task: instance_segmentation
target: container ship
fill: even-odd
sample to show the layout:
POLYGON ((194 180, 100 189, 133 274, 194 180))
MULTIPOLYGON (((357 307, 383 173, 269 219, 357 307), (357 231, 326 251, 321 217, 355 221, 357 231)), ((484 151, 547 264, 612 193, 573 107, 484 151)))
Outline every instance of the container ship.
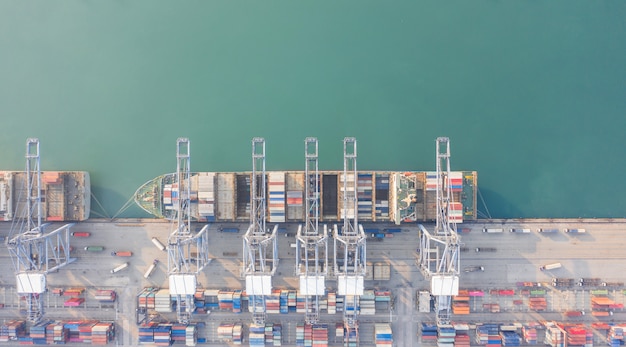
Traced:
MULTIPOLYGON (((359 220, 365 222, 384 222, 393 223, 434 221, 436 217, 436 199, 437 177, 435 172, 358 171, 356 178, 349 174, 346 181, 351 182, 357 180, 357 211, 359 220)), ((250 190, 251 172, 197 172, 190 174, 191 205, 189 209, 193 220, 197 222, 244 222, 250 219, 250 190)), ((305 171, 270 171, 266 173, 267 222, 302 222, 305 218, 305 171)), ((135 203, 148 213, 157 217, 171 220, 175 219, 178 206, 179 191, 175 172, 156 177, 142 185, 134 194, 135 203)), ((456 223, 477 218, 476 202, 477 194, 477 171, 456 171, 450 173, 452 201, 449 218, 456 223)), ((320 195, 319 200, 321 221, 338 221, 343 219, 343 171, 320 171, 319 176, 320 195)), ((349 217, 354 216, 354 211, 346 211, 349 217)))
MULTIPOLYGON (((42 219, 47 222, 74 221, 83 221, 89 219, 91 197, 89 172, 79 171, 41 171, 41 201, 43 214, 42 219)), ((27 205, 27 174, 23 171, 0 171, 0 220, 9 221, 26 217, 28 212, 27 205)), ((36 192, 36 183, 33 188, 36 192)))

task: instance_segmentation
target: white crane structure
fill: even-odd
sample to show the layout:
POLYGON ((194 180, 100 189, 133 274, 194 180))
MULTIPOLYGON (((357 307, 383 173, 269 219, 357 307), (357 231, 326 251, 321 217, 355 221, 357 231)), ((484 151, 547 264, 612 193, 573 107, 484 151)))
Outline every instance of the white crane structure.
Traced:
POLYGON ((457 233, 456 224, 450 215, 452 200, 450 166, 450 146, 448 137, 438 137, 436 141, 436 148, 437 206, 437 213, 435 229, 432 234, 420 224, 420 243, 419 266, 425 277, 431 281, 431 294, 437 298, 435 308, 438 325, 445 325, 450 323, 451 307, 452 296, 458 295, 460 260, 460 238, 457 233))
POLYGON ((191 230, 190 202, 190 187, 191 183, 190 162, 190 141, 186 138, 177 138, 177 168, 176 181, 178 193, 177 214, 177 225, 168 237, 167 251, 168 255, 168 274, 170 295, 175 296, 177 300, 176 302, 177 318, 180 324, 188 324, 194 307, 193 298, 197 284, 197 275, 210 261, 208 257, 208 224, 204 226, 198 233, 191 230))
POLYGON ((364 285, 364 279, 366 271, 366 236, 362 227, 358 222, 357 189, 357 144, 355 138, 347 137, 344 141, 344 171, 341 179, 342 183, 343 206, 342 210, 343 224, 341 228, 334 226, 334 273, 337 279, 338 295, 345 296, 344 303, 344 327, 349 335, 354 335, 353 331, 358 329, 357 314, 357 301, 359 296, 363 295, 364 285))
POLYGON ((42 295, 46 290, 46 275, 51 272, 56 271, 76 259, 70 258, 70 229, 73 224, 64 225, 50 232, 45 231, 47 224, 42 224, 42 194, 39 145, 39 140, 35 138, 28 138, 26 145, 26 183, 26 197, 18 196, 15 216, 7 243, 16 273, 17 294, 26 298, 26 310, 28 322, 36 323, 40 321, 44 313, 44 308, 42 295))
POLYGON ((304 228, 300 225, 297 232, 296 245, 296 274, 300 279, 299 293, 305 296, 305 319, 307 323, 312 324, 317 323, 319 319, 319 297, 325 294, 325 279, 328 273, 328 234, 326 224, 321 231, 319 222, 320 214, 320 180, 318 164, 318 139, 310 137, 305 139, 305 174, 304 178, 305 188, 305 204, 306 211, 304 228))
POLYGON ((265 324, 265 296, 271 295, 272 287, 272 278, 278 265, 278 253, 276 235, 279 225, 275 225, 271 231, 266 228, 266 198, 265 143, 264 138, 252 138, 252 167, 250 198, 250 225, 243 238, 243 260, 242 275, 245 279, 246 292, 250 298, 249 304, 252 310, 254 323, 259 324, 265 324))

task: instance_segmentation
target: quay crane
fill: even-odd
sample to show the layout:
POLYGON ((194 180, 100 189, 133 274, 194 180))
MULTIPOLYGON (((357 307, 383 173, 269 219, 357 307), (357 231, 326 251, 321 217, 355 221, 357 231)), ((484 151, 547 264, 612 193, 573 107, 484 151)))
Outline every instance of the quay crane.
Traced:
POLYGON ((342 177, 343 208, 341 212, 343 219, 343 226, 339 229, 335 224, 333 233, 334 239, 334 272, 337 278, 338 294, 344 296, 344 338, 358 338, 357 305, 358 297, 363 295, 364 287, 364 278, 366 270, 366 236, 362 227, 358 222, 357 189, 357 146, 355 138, 347 137, 344 141, 344 171, 342 177))
POLYGON ((210 261, 208 257, 208 225, 206 225, 197 233, 191 231, 190 200, 190 189, 191 183, 190 178, 190 144, 188 138, 177 138, 177 171, 176 180, 178 193, 177 214, 177 226, 169 236, 167 249, 168 257, 168 274, 170 295, 175 296, 178 323, 188 324, 194 307, 193 298, 197 285, 197 275, 210 261))
POLYGON ((246 292, 250 298, 249 304, 252 308, 254 324, 265 324, 265 296, 271 295, 272 287, 272 278, 278 265, 278 253, 276 236, 278 224, 271 230, 266 228, 266 183, 265 160, 265 140, 261 138, 252 138, 252 168, 250 198, 250 224, 243 238, 243 254, 242 277, 245 277, 245 284, 246 292))
POLYGON ((450 213, 453 202, 451 191, 450 158, 450 146, 448 137, 439 137, 436 141, 436 148, 437 208, 436 226, 433 235, 420 224, 420 243, 419 266, 425 277, 431 280, 431 294, 436 297, 436 314, 438 326, 450 324, 451 308, 451 297, 458 294, 459 284, 460 256, 459 251, 460 239, 457 233, 456 220, 450 213))
POLYGON ((50 232, 44 230, 50 225, 42 223, 42 185, 40 165, 39 140, 35 138, 28 138, 26 145, 26 181, 21 183, 26 187, 26 191, 21 190, 17 193, 20 182, 16 186, 15 192, 18 196, 15 216, 7 243, 16 274, 17 294, 25 297, 27 318, 32 324, 37 323, 42 319, 44 312, 44 306, 42 294, 47 291, 46 286, 46 277, 48 273, 55 271, 75 260, 70 257, 70 229, 73 224, 67 224, 50 232), (23 192, 27 196, 22 196, 23 192))
POLYGON ((319 202, 320 192, 320 179, 318 165, 318 139, 310 137, 305 139, 305 201, 306 211, 304 228, 300 225, 297 232, 296 247, 296 275, 299 276, 300 284, 299 288, 300 294, 305 295, 305 318, 307 323, 314 324, 319 321, 319 297, 325 294, 325 278, 328 273, 328 236, 326 225, 320 230, 319 226, 320 210, 319 202))

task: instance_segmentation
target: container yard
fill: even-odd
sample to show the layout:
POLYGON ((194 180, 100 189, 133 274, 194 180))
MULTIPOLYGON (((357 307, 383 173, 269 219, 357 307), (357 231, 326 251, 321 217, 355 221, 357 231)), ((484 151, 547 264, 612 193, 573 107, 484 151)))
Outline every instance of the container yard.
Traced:
MULTIPOLYGON (((301 172, 265 172, 265 144, 262 138, 253 139, 251 173, 192 173, 189 164, 189 139, 177 140, 177 173, 163 176, 137 190, 136 199, 152 204, 156 219, 98 220, 92 219, 72 224, 29 222, 30 230, 15 231, 15 224, 5 220, 0 226, 7 250, 0 258, 1 266, 16 270, 0 272, 0 344, 140 345, 287 346, 513 346, 542 344, 554 347, 572 346, 621 345, 626 324, 623 266, 626 220, 604 219, 521 220, 476 220, 476 174, 470 171, 450 172, 448 138, 437 138, 437 171, 396 173, 362 172, 356 170, 356 139, 344 139, 344 172, 317 171, 317 139, 306 138, 306 169, 301 172), (226 190, 218 183, 227 181, 234 183, 226 190)), ((29 212, 38 210, 28 198, 23 204, 29 212)), ((43 202, 38 190, 27 193, 43 202)))

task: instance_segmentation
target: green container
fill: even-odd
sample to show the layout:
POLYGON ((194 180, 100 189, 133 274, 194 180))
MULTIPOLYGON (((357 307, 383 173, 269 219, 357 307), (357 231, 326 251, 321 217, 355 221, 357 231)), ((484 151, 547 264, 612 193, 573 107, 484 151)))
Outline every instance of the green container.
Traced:
POLYGON ((86 246, 84 249, 84 250, 92 252, 100 252, 104 250, 104 247, 102 246, 86 246))

